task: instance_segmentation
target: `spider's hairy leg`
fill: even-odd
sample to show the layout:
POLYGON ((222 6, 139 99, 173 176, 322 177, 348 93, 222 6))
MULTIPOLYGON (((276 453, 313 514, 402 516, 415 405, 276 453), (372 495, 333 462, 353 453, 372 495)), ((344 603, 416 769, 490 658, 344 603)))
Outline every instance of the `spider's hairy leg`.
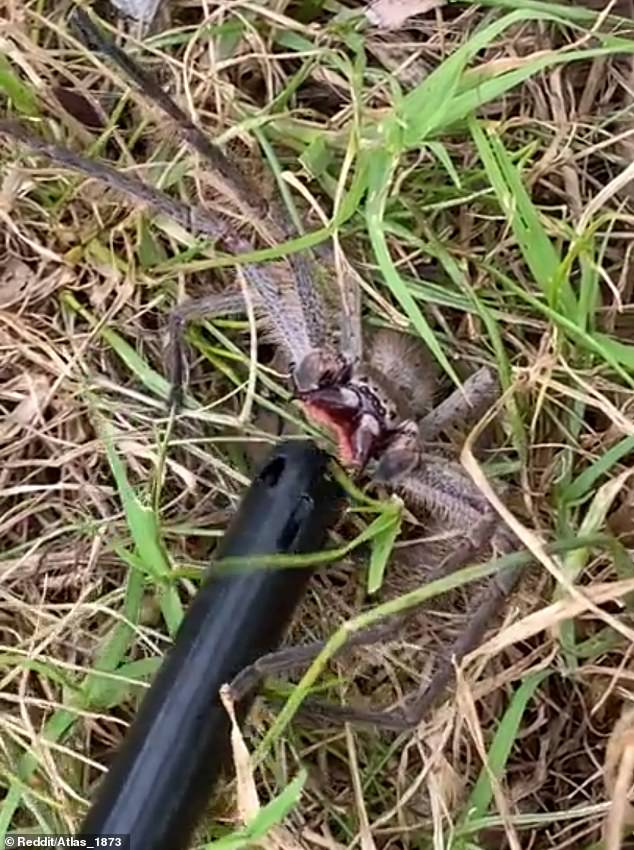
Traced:
POLYGON ((2 119, 0 123, 0 136, 5 136, 18 142, 31 151, 47 158, 54 164, 91 178, 96 179, 109 188, 129 198, 149 206, 155 213, 166 216, 177 222, 194 235, 222 239, 226 238, 229 226, 221 217, 197 205, 191 204, 184 204, 136 178, 123 173, 104 163, 81 156, 66 148, 49 143, 31 132, 27 127, 15 121, 2 119))
POLYGON ((394 477, 385 483, 401 493, 407 502, 413 506, 425 509, 444 520, 453 528, 465 531, 468 537, 472 538, 475 545, 481 546, 482 524, 493 522, 495 527, 494 544, 505 550, 512 545, 513 536, 499 520, 488 500, 484 497, 460 464, 423 452, 419 452, 416 464, 406 473, 394 477))
POLYGON ((169 317, 168 334, 168 358, 170 382, 170 389, 169 406, 177 409, 181 407, 183 388, 187 382, 185 378, 186 368, 186 360, 184 352, 184 331, 187 323, 191 320, 197 318, 210 318, 240 314, 245 312, 244 296, 240 290, 233 290, 225 292, 217 293, 195 299, 186 299, 172 310, 169 317))
MULTIPOLYGON (((437 577, 453 572, 478 553, 490 541, 501 554, 508 554, 516 548, 516 542, 512 534, 503 527, 497 516, 458 464, 452 464, 419 452, 418 462, 412 470, 399 476, 391 483, 412 501, 446 517, 452 525, 468 529, 464 542, 439 568, 437 577)), ((355 722, 398 731, 416 727, 443 695, 453 678, 456 664, 480 644, 521 576, 522 567, 513 565, 500 570, 486 585, 475 605, 467 626, 439 663, 430 680, 400 707, 386 711, 368 711, 311 700, 306 701, 300 711, 301 717, 311 721, 355 722)), ((292 647, 262 658, 238 676, 232 686, 238 698, 243 696, 266 675, 283 671, 310 661, 322 650, 325 644, 321 642, 301 647, 292 647)), ((352 635, 342 649, 369 644, 387 637, 415 612, 408 612, 391 622, 352 635)))
MULTIPOLYGON (((494 549, 507 555, 518 546, 513 534, 499 519, 491 506, 460 465, 420 452, 417 464, 408 472, 392 481, 391 485, 401 493, 409 504, 417 505, 446 520, 451 527, 464 531, 467 546, 477 553, 490 541, 494 549)), ((446 660, 442 662, 429 683, 412 704, 405 717, 409 725, 419 722, 423 714, 440 696, 453 676, 453 661, 460 659, 479 645, 490 625, 520 577, 521 568, 511 567, 503 570, 488 582, 464 632, 450 649, 446 660)))
MULTIPOLYGON (((98 180, 115 191, 149 206, 158 214, 166 215, 176 221, 192 234, 206 236, 219 240, 238 253, 247 252, 252 248, 244 239, 234 236, 227 222, 213 212, 194 204, 184 204, 138 179, 125 174, 104 163, 81 156, 66 148, 48 143, 17 122, 0 119, 0 134, 17 141, 33 152, 45 156, 56 165, 98 180)), ((277 342, 285 347, 294 363, 299 363, 314 348, 308 323, 286 263, 271 263, 266 266, 244 265, 242 271, 256 301, 260 304, 277 342)))
MULTIPOLYGON (((311 661, 326 647, 327 641, 323 640, 304 645, 280 649, 261 657, 240 672, 231 683, 231 689, 235 700, 242 699, 256 687, 267 676, 290 671, 311 661)), ((348 634, 345 644, 336 651, 334 658, 356 647, 367 646, 392 637, 403 627, 406 622, 416 616, 419 605, 403 613, 394 615, 378 625, 348 634)), ((430 582, 441 578, 454 572, 464 565, 474 553, 473 545, 468 541, 457 548, 434 569, 429 577, 430 582)), ((309 716, 313 713, 315 702, 311 700, 305 713, 309 716)), ((490 532, 490 526, 482 526, 482 539, 490 532)), ((352 714, 355 709, 349 709, 352 714)))
POLYGON ((277 344, 284 347, 290 358, 293 370, 315 349, 309 325, 295 286, 295 280, 287 264, 274 262, 266 264, 242 266, 242 272, 247 283, 261 306, 262 312, 273 339, 277 344))
MULTIPOLYGON (((390 730, 401 731, 417 727, 441 698, 454 677, 455 667, 466 655, 478 647, 503 608, 505 601, 516 585, 522 573, 521 566, 506 567, 488 582, 477 601, 466 628, 449 649, 431 677, 414 695, 406 697, 404 705, 388 710, 362 710, 310 699, 302 706, 301 716, 314 721, 332 721, 357 723, 390 730)), ((491 525, 485 522, 480 527, 480 534, 485 535, 491 532, 491 525)))
POLYGON ((294 254, 289 257, 289 262, 292 268, 295 279, 294 286, 307 328, 310 341, 315 348, 324 347, 328 334, 326 323, 326 311, 323 296, 316 281, 315 264, 311 256, 307 252, 294 254))
MULTIPOLYGON (((175 123, 186 143, 203 157, 211 167, 211 176, 220 192, 238 207, 254 229, 271 245, 286 241, 297 232, 278 202, 267 200, 223 152, 190 118, 160 85, 98 26, 81 7, 76 7, 71 18, 85 45, 103 53, 132 81, 140 93, 161 110, 175 123)), ((314 265, 308 253, 292 254, 287 260, 294 277, 293 288, 302 313, 301 320, 314 347, 323 345, 326 335, 324 304, 315 277, 314 265)), ((231 253, 241 253, 250 249, 245 240, 233 233, 225 233, 224 240, 231 253)))
MULTIPOLYGON (((425 714, 440 698, 454 677, 455 665, 480 645, 491 626, 499 617, 507 599, 517 584, 524 569, 519 566, 511 566, 502 570, 488 581, 478 597, 470 615, 467 627, 451 646, 427 684, 421 688, 405 708, 404 715, 405 727, 415 727, 423 718, 425 714)), ((482 531, 491 533, 491 526, 483 523, 481 527, 482 531)))
POLYGON ((446 399, 425 416, 420 423, 420 434, 423 439, 432 440, 448 427, 455 423, 464 424, 480 417, 491 406, 498 396, 499 388, 496 377, 492 370, 487 367, 481 367, 446 399))
POLYGON ((338 240, 333 240, 332 248, 328 243, 323 243, 315 248, 320 260, 325 266, 325 270, 332 280, 336 280, 338 284, 339 306, 337 318, 333 317, 333 323, 338 327, 339 347, 347 360, 356 363, 361 362, 363 355, 363 346, 361 312, 361 294, 360 277, 346 257, 338 240))
POLYGON ((206 159, 212 167, 221 192, 235 201, 244 213, 257 219, 266 213, 266 204, 254 187, 225 155, 191 120, 188 116, 152 77, 148 74, 97 25, 82 7, 77 6, 69 19, 85 46, 92 50, 97 50, 106 56, 133 82, 137 89, 174 121, 186 142, 206 159))
MULTIPOLYGON (((402 731, 417 726, 442 696, 453 678, 454 666, 481 643, 487 631, 520 577, 521 567, 507 567, 492 579, 483 592, 466 629, 449 649, 428 683, 423 686, 401 706, 390 710, 362 710, 313 699, 305 701, 299 711, 300 718, 309 722, 352 722, 392 730, 402 731)), ((286 672, 309 663, 325 648, 327 641, 319 641, 307 645, 286 648, 262 657, 241 672, 230 685, 235 699, 241 699, 261 682, 266 676, 286 672)), ((487 517, 480 522, 472 535, 435 570, 430 581, 451 573, 463 566, 491 536, 497 521, 487 517)), ((335 655, 340 655, 356 647, 367 646, 392 637, 413 617, 418 609, 414 608, 373 627, 349 635, 347 641, 335 655)))
MULTIPOLYGON (((230 684, 232 694, 235 700, 240 700, 255 689, 266 676, 288 672, 296 668, 304 666, 318 656, 327 645, 327 640, 322 640, 299 646, 292 646, 264 655, 240 672, 230 684)), ((345 644, 337 650, 335 657, 356 647, 372 645, 391 636, 400 629, 405 618, 397 615, 386 622, 349 635, 345 644)))
MULTIPOLYGON (((272 263, 267 265, 245 265, 241 269, 251 294, 258 318, 266 328, 275 344, 282 347, 293 365, 305 361, 313 350, 309 330, 302 320, 303 314, 292 285, 287 281, 283 264, 272 263)), ((181 395, 184 362, 182 338, 186 322, 195 317, 213 317, 244 312, 244 299, 240 291, 233 290, 226 293, 216 293, 203 298, 184 302, 171 314, 169 334, 171 347, 172 389, 171 403, 178 406, 181 395)))

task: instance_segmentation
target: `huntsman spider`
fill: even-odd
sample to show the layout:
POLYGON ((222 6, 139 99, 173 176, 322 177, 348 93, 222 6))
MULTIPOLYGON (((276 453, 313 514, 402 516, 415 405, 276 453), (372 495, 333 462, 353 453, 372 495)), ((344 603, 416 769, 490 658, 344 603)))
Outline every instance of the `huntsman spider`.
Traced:
MULTIPOLYGON (((498 394, 494 376, 486 367, 477 371, 435 409, 431 406, 432 357, 420 341, 405 333, 384 329, 373 332, 363 347, 358 292, 354 275, 343 300, 353 302, 338 310, 340 325, 334 333, 328 321, 328 309, 315 278, 314 258, 302 252, 274 262, 239 265, 258 318, 286 354, 294 395, 311 421, 326 428, 335 438, 340 462, 357 474, 364 473, 402 497, 413 512, 420 508, 443 517, 449 526, 468 531, 467 551, 456 551, 443 566, 444 573, 456 568, 471 554, 492 540, 494 548, 505 553, 515 547, 514 538, 460 464, 433 453, 429 447, 452 423, 480 416, 498 394)), ((180 223, 194 235, 210 238, 234 255, 248 253, 253 246, 227 214, 227 205, 250 225, 264 245, 275 245, 294 237, 294 229, 277 203, 267 201, 157 83, 107 36, 79 6, 73 16, 74 29, 84 43, 109 59, 124 72, 142 94, 172 120, 181 137, 206 161, 216 189, 225 201, 222 215, 202 205, 182 203, 136 178, 45 141, 23 125, 0 120, 0 133, 60 166, 84 174, 180 223)), ((452 647, 426 687, 403 707, 389 712, 361 712, 339 706, 313 707, 314 711, 398 729, 418 723, 428 707, 443 693, 453 671, 452 660, 458 660, 478 645, 519 577, 519 569, 508 567, 495 575, 484 591, 467 628, 452 647)), ((186 322, 197 316, 218 317, 245 311, 243 292, 238 288, 179 305, 169 319, 173 354, 172 384, 177 392, 183 381, 182 331, 186 322)), ((238 677, 233 687, 238 698, 265 674, 300 665, 316 655, 324 644, 317 643, 283 650, 263 658, 238 677)), ((389 625, 351 636, 347 646, 375 641, 386 635, 389 625)))

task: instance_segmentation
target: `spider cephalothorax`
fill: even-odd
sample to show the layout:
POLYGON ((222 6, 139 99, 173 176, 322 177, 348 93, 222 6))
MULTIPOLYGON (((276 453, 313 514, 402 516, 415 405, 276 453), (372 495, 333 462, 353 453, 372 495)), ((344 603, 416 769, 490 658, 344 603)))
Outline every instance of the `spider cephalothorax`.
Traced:
POLYGON ((311 351, 293 373, 296 395, 309 419, 327 428, 337 441, 339 459, 347 466, 362 469, 371 461, 386 455, 393 444, 398 445, 401 453, 405 448, 404 443, 409 441, 414 447, 417 437, 416 424, 404 418, 384 378, 367 363, 351 364, 343 356, 326 349, 311 351))

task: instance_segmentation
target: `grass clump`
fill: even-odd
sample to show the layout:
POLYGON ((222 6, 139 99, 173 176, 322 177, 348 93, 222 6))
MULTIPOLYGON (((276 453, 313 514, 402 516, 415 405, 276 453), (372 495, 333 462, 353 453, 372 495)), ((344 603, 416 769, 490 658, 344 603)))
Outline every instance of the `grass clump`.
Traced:
MULTIPOLYGON (((330 2, 218 5, 206 11, 176 0, 157 30, 141 39, 128 31, 124 44, 270 194, 279 190, 302 235, 279 246, 254 249, 251 261, 271 259, 335 238, 361 278, 365 323, 405 328, 425 341, 439 362, 445 391, 469 369, 487 362, 497 370, 504 390, 495 442, 481 464, 467 451, 463 459, 476 476, 503 479, 534 565, 511 602, 504 625, 462 666, 455 692, 415 732, 398 735, 363 729, 307 728, 291 721, 294 710, 312 688, 351 704, 390 705, 425 681, 432 661, 467 622, 471 582, 494 569, 490 563, 469 567, 448 581, 429 585, 425 571, 441 531, 357 490, 288 639, 334 638, 297 686, 274 685, 288 697, 282 710, 261 704, 243 732, 258 758, 255 780, 265 806, 248 826, 237 822, 234 786, 224 788, 199 836, 200 844, 229 835, 231 847, 263 840, 332 847, 616 848, 631 828, 631 669, 633 385, 631 222, 632 72, 634 29, 626 2, 603 9, 526 0, 449 3, 388 32, 369 25, 360 6, 330 2), (388 643, 329 659, 345 632, 424 599, 432 602, 407 630, 388 643)), ((0 492, 2 801, 0 830, 61 832, 77 828, 93 789, 154 673, 259 457, 283 427, 312 434, 292 404, 269 342, 261 340, 252 359, 249 324, 237 319, 196 323, 187 331, 192 357, 186 409, 175 424, 165 413, 164 327, 175 299, 232 281, 237 258, 216 254, 181 228, 3 141, 0 147, 2 255, 0 286, 0 492)), ((203 167, 113 70, 78 44, 65 26, 71 4, 28 2, 6 10, 0 64, 0 95, 6 114, 35 122, 40 132, 188 199, 219 204, 203 167)))

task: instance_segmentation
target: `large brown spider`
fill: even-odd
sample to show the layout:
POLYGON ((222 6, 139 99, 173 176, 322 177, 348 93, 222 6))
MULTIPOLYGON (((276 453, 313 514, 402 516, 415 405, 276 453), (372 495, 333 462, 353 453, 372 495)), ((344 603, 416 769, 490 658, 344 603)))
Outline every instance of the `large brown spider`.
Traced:
MULTIPOLYGON (((375 330, 363 352, 359 309, 341 308, 338 332, 333 332, 324 300, 314 278, 313 258, 295 253, 288 260, 240 266, 258 316, 287 355, 294 394, 309 418, 333 433, 341 462, 358 473, 367 471, 372 479, 401 494, 408 505, 440 515, 450 526, 467 532, 467 551, 456 551, 443 566, 444 573, 455 568, 488 540, 503 553, 514 547, 514 538, 459 464, 431 452, 428 445, 453 423, 481 415, 498 393, 493 373, 483 367, 435 409, 431 404, 432 359, 425 347, 413 337, 393 330, 375 330)), ((292 238, 294 230, 276 204, 267 202, 163 90, 119 48, 108 39, 80 7, 74 14, 74 25, 84 41, 114 61, 149 99, 173 120, 182 136, 210 164, 217 189, 250 223, 264 242, 272 245, 292 238)), ((0 132, 61 165, 94 178, 178 221, 193 233, 213 238, 235 255, 253 248, 231 221, 205 207, 181 203, 137 179, 44 141, 19 124, 0 120, 0 132)), ((195 315, 220 316, 243 311, 246 304, 240 288, 181 304, 171 315, 170 330, 173 352, 172 380, 177 395, 182 382, 182 328, 195 315)), ((457 660, 479 643, 494 616, 519 577, 520 570, 509 568, 495 575, 472 616, 469 627, 449 652, 457 660)), ((439 668, 426 689, 406 709, 390 713, 362 712, 339 708, 329 709, 347 718, 374 722, 398 728, 418 722, 426 708, 441 694, 453 670, 449 657, 439 668)), ((286 649, 260 660, 237 679, 233 690, 239 696, 263 674, 292 667, 316 655, 322 644, 286 649)), ((387 632, 384 627, 351 638, 349 646, 378 639, 387 632)))

